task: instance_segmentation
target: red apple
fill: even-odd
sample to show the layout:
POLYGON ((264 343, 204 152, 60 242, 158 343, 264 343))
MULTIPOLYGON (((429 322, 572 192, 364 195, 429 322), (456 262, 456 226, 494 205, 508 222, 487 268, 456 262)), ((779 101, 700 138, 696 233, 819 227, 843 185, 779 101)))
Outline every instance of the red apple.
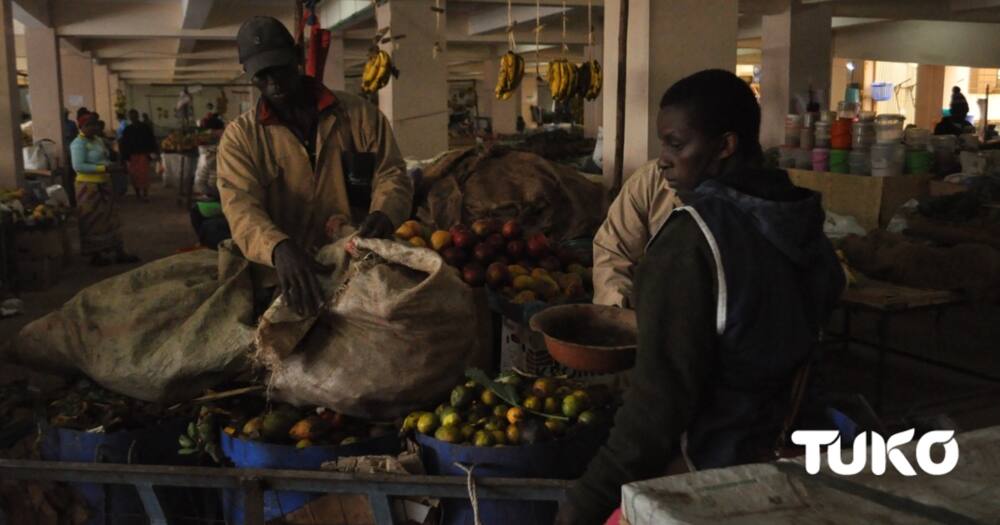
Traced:
POLYGON ((490 245, 498 252, 503 252, 506 247, 507 241, 505 241, 502 235, 498 233, 494 233, 485 238, 484 242, 490 245))
POLYGON ((510 220, 502 225, 501 232, 504 237, 509 240, 520 238, 522 232, 521 227, 516 220, 510 220))
POLYGON ((508 256, 512 259, 517 259, 523 256, 526 250, 526 246, 524 241, 519 239, 509 241, 506 246, 506 252, 508 256))
POLYGON ((496 262, 489 265, 486 271, 486 283, 493 289, 499 289, 507 284, 509 277, 509 273, 506 265, 500 262, 496 262))
POLYGON ((479 241, 473 232, 466 230, 457 230, 452 235, 452 242, 454 246, 464 249, 472 249, 479 241))
POLYGON ((562 267, 560 260, 556 256, 549 255, 540 260, 540 267, 550 272, 555 272, 559 271, 562 267))
POLYGON ((485 271, 482 265, 476 262, 471 262, 464 267, 462 271, 463 280, 469 285, 473 287, 478 287, 483 285, 485 281, 485 271))
POLYGON ((448 265, 458 268, 461 268, 467 260, 466 254, 462 249, 452 246, 442 249, 441 254, 442 257, 448 265))
POLYGON ((472 231, 465 225, 460 223, 454 225, 450 228, 449 228, 448 232, 453 236, 458 232, 463 231, 467 232, 472 231))
POLYGON ((528 254, 537 259, 541 259, 548 255, 550 250, 550 244, 548 238, 541 232, 530 237, 527 241, 527 250, 528 254))
POLYGON ((473 250, 473 255, 476 260, 483 264, 488 264, 492 262, 496 256, 496 251, 493 246, 487 243, 478 243, 473 250))

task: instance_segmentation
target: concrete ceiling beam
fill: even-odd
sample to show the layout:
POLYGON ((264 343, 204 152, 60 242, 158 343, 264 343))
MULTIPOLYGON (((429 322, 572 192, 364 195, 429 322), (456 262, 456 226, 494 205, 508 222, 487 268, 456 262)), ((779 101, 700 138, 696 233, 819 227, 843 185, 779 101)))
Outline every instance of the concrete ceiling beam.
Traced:
POLYGON ((49 4, 47 0, 12 0, 12 14, 14 19, 26 26, 31 27, 51 27, 51 19, 49 9, 49 4))
MULTIPOLYGON (((506 7, 497 7, 493 8, 487 8, 482 11, 468 16, 468 35, 476 35, 507 28, 508 22, 508 12, 506 7)), ((541 7, 537 10, 532 6, 518 6, 511 9, 511 14, 515 27, 528 23, 534 24, 537 15, 542 19, 569 11, 569 8, 555 7, 541 7)))

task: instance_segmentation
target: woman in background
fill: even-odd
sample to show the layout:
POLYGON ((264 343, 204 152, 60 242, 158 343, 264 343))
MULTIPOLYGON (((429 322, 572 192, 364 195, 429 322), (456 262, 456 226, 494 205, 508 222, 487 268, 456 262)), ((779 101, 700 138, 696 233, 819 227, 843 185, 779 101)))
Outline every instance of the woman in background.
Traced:
POLYGON ((139 259, 125 251, 121 236, 121 220, 114 206, 114 195, 110 175, 121 171, 120 167, 110 162, 107 149, 100 134, 101 126, 95 113, 85 113, 78 117, 79 135, 70 145, 70 149, 73 168, 77 173, 75 190, 78 210, 82 254, 91 256, 90 264, 97 266, 105 266, 113 263, 137 263, 139 259))

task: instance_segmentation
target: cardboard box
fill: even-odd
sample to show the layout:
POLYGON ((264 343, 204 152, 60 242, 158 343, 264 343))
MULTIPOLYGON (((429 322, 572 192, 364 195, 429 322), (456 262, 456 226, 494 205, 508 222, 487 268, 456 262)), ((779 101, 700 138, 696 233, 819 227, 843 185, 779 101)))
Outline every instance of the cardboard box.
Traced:
POLYGON ((792 181, 798 186, 814 190, 822 194, 824 208, 836 213, 855 217, 862 226, 869 231, 887 226, 894 213, 907 201, 927 195, 931 175, 908 175, 884 177, 877 177, 791 169, 787 170, 792 181))

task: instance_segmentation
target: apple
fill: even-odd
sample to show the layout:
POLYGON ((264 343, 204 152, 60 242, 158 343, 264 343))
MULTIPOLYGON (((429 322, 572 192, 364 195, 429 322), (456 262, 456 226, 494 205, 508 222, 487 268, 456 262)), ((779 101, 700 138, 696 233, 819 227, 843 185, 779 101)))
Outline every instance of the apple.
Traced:
POLYGON ((456 230, 452 235, 452 242, 454 246, 464 249, 471 249, 478 243, 478 239, 473 232, 466 230, 456 230))
POLYGON ((448 265, 458 268, 461 268, 467 260, 466 254, 462 249, 452 246, 450 246, 445 248, 440 252, 442 257, 448 265))
POLYGON ((485 281, 485 271, 482 265, 476 262, 472 262, 463 267, 462 274, 463 280, 469 285, 473 287, 478 287, 483 285, 485 281))
POLYGON ((522 231, 521 227, 516 220, 509 220, 502 225, 501 232, 503 237, 509 240, 520 238, 522 231))
POLYGON ((496 251, 491 244, 481 243, 475 246, 473 253, 474 258, 481 263, 488 264, 493 261, 496 256, 496 251))
POLYGON ((526 246, 524 241, 518 239, 509 241, 506 246, 506 252, 508 256, 512 259, 518 259, 524 256, 526 250, 526 246))
POLYGON ((541 232, 530 237, 527 241, 527 250, 528 254, 537 259, 541 259, 548 255, 550 248, 550 244, 548 238, 541 232))
POLYGON ((498 252, 502 252, 505 250, 507 242, 500 233, 493 233, 486 237, 484 242, 490 245, 498 252))
POLYGON ((508 270, 505 264, 498 262, 488 265, 486 272, 486 283, 493 289, 500 289, 508 284, 509 276, 508 270))
POLYGON ((465 225, 460 223, 454 225, 448 229, 449 234, 454 235, 459 232, 467 232, 472 231, 465 225))

